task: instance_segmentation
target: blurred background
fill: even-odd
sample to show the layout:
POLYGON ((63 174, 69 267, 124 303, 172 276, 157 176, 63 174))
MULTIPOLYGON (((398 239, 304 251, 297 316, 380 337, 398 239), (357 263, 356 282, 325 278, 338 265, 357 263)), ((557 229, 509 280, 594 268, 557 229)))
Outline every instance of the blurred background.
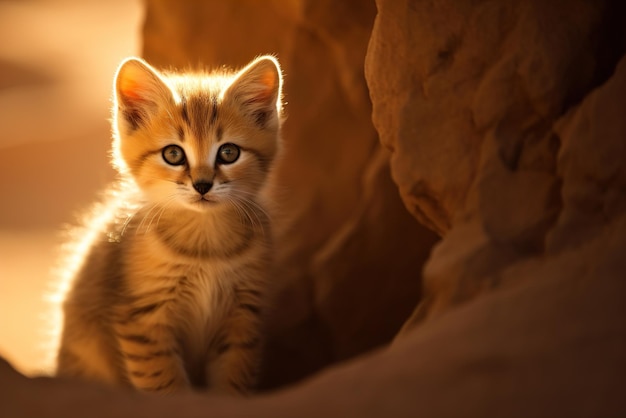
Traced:
POLYGON ((34 374, 42 365, 46 353, 42 346, 46 314, 44 298, 49 286, 63 224, 72 221, 74 214, 84 209, 113 177, 107 158, 110 141, 109 116, 112 79, 116 67, 123 57, 138 54, 141 24, 143 16, 141 1, 135 0, 80 1, 76 0, 0 0, 0 353, 25 374, 34 374))

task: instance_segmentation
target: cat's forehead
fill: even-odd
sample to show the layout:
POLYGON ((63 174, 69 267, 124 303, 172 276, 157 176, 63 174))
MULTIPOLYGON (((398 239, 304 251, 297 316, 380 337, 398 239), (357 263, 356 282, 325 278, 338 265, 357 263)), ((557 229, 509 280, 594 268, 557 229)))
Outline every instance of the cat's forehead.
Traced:
POLYGON ((172 88, 178 94, 176 110, 185 130, 189 132, 198 139, 202 139, 208 136, 221 136, 221 125, 219 125, 218 120, 222 113, 221 104, 221 95, 233 79, 223 74, 215 75, 201 73, 182 76, 174 76, 170 79, 172 88))

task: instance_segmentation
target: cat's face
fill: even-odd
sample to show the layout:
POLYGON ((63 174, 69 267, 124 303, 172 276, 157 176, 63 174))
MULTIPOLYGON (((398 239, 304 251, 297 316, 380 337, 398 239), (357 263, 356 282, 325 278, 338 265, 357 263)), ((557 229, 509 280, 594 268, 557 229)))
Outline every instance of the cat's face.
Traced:
POLYGON ((115 136, 114 151, 118 166, 123 174, 130 174, 151 203, 167 206, 179 206, 202 212, 226 203, 239 207, 243 207, 254 198, 263 183, 277 151, 280 122, 282 80, 278 63, 272 57, 261 57, 236 74, 199 74, 165 75, 161 74, 141 60, 129 59, 121 65, 116 78, 115 136))

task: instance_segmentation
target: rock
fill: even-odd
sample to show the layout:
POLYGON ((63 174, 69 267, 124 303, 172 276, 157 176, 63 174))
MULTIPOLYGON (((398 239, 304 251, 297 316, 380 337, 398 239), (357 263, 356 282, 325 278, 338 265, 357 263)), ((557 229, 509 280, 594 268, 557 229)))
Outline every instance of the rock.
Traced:
POLYGON ((561 170, 557 156, 562 150, 562 139, 556 129, 557 121, 592 88, 606 81, 624 49, 623 25, 615 20, 624 7, 617 2, 577 0, 573 2, 556 1, 547 5, 538 1, 493 2, 489 1, 452 1, 428 2, 379 0, 377 4, 379 12, 373 32, 366 63, 366 74, 373 103, 373 119, 383 144, 392 151, 392 172, 406 206, 422 223, 445 236, 424 269, 424 300, 413 316, 412 323, 446 311, 502 284, 502 270, 529 257, 539 257, 546 252, 546 242, 563 211, 561 170))

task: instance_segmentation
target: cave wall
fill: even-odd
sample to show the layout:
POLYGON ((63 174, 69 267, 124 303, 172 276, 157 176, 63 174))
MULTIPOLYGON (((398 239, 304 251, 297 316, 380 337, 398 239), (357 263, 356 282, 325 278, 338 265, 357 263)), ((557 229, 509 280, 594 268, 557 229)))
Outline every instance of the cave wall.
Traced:
POLYGON ((271 353, 266 360, 265 389, 291 382, 332 363, 349 358, 293 386, 243 400, 192 394, 161 398, 101 389, 77 382, 23 378, 0 361, 0 416, 72 416, 78 397, 94 416, 161 416, 358 417, 535 416, 563 417, 620 416, 626 409, 626 279, 626 169, 623 163, 626 152, 626 15, 623 2, 607 0, 437 0, 377 0, 375 5, 362 2, 264 2, 234 3, 200 2, 179 3, 147 0, 145 57, 160 66, 187 65, 189 60, 209 65, 240 65, 261 52, 276 51, 285 69, 289 118, 284 131, 287 153, 273 180, 290 192, 275 197, 287 210, 278 227, 280 269, 275 273, 280 289, 269 332, 271 353))

